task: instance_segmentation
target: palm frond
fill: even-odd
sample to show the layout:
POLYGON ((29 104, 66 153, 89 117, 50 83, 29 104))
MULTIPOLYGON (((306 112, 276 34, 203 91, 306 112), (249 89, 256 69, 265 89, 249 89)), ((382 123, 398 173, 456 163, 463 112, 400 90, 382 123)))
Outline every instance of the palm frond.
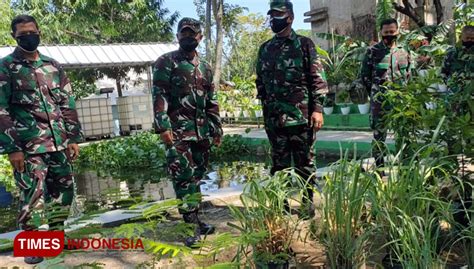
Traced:
POLYGON ((239 268, 239 265, 235 263, 222 263, 220 264, 216 264, 205 268, 212 269, 222 269, 235 268, 239 268))
POLYGON ((192 250, 184 246, 181 246, 173 245, 161 242, 158 242, 150 240, 144 240, 144 243, 146 251, 156 255, 163 256, 171 253, 171 257, 175 257, 179 254, 190 254, 192 250))
POLYGON ((379 0, 376 7, 376 19, 377 29, 379 29, 383 20, 390 18, 392 18, 394 13, 394 9, 391 0, 379 0))
POLYGON ((316 33, 315 36, 322 39, 330 41, 334 41, 333 40, 337 43, 341 43, 344 42, 350 38, 346 36, 329 33, 316 33))

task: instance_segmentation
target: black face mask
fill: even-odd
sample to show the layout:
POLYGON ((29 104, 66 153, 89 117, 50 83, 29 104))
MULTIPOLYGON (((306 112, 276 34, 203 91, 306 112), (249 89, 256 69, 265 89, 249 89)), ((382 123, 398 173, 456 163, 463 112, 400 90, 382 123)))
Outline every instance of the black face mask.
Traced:
POLYGON ((182 49, 187 52, 192 52, 196 49, 199 44, 199 43, 195 38, 191 37, 184 37, 179 40, 179 44, 182 49))
POLYGON ((290 23, 286 20, 288 20, 288 17, 283 17, 285 18, 272 18, 271 21, 271 28, 273 32, 277 34, 281 32, 286 29, 289 25, 290 23))
POLYGON ((462 44, 465 48, 469 49, 473 47, 474 43, 474 41, 463 41, 462 44))
POLYGON ((40 42, 40 38, 39 34, 28 34, 30 35, 25 35, 16 37, 17 43, 22 49, 28 52, 32 52, 36 51, 38 46, 40 42))
POLYGON ((386 44, 390 45, 394 43, 394 41, 396 41, 398 37, 397 35, 384 35, 386 36, 382 36, 382 38, 385 43, 386 44))

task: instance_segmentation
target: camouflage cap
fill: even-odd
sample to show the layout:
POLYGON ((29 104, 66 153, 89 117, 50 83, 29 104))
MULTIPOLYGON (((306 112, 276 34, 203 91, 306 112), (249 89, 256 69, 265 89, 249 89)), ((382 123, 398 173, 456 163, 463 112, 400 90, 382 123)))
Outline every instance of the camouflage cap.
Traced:
POLYGON ((270 0, 270 9, 267 14, 269 15, 273 9, 274 10, 284 12, 293 10, 293 4, 288 0, 270 0))
POLYGON ((187 17, 186 17, 182 19, 181 19, 178 24, 178 32, 180 32, 184 29, 186 28, 190 28, 192 30, 196 33, 202 32, 201 31, 201 22, 195 19, 187 17))

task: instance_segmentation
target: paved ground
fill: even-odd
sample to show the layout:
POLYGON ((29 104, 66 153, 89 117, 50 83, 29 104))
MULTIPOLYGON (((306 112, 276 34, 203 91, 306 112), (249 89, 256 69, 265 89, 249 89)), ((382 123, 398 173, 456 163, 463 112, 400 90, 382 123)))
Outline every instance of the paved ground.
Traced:
MULTIPOLYGON (((371 143, 372 139, 372 132, 356 131, 332 131, 322 130, 317 133, 317 140, 327 142, 348 142, 367 143, 371 143)), ((268 139, 264 129, 258 127, 254 125, 238 125, 240 126, 225 125, 223 129, 225 135, 241 135, 246 138, 261 139, 268 139), (246 130, 251 130, 247 134, 246 130)), ((386 143, 393 143, 393 135, 389 135, 386 143)), ((96 143, 99 141, 89 141, 80 145, 85 146, 92 143, 96 143)))
MULTIPOLYGON (((351 131, 326 131, 322 130, 317 133, 317 141, 338 142, 350 142, 367 143, 371 143, 373 137, 371 132, 351 131)), ((228 126, 223 128, 224 134, 231 135, 239 134, 246 138, 268 139, 264 129, 262 128, 257 128, 254 126, 228 126), (245 133, 247 129, 251 129, 249 133, 245 133)), ((393 143, 393 136, 389 136, 386 143, 393 143)))
MULTIPOLYGON (((79 267, 96 262, 103 264, 104 268, 136 268, 137 265, 152 261, 153 256, 142 252, 92 251, 73 251, 64 257, 49 261, 49 265, 44 261, 39 268, 93 268, 91 267, 79 267)), ((227 206, 231 204, 237 206, 241 206, 239 198, 240 190, 234 189, 230 189, 225 194, 221 193, 208 197, 209 203, 202 211, 202 216, 203 220, 216 226, 217 230, 221 233, 228 233, 235 234, 236 230, 228 226, 229 222, 236 224, 230 215, 227 206)), ((305 236, 297 238, 292 246, 299 264, 299 268, 322 268, 325 262, 324 252, 324 248, 319 244, 305 236)), ((189 256, 178 258, 164 258, 160 261, 157 261, 153 268, 204 268, 212 264, 211 257, 202 257, 199 259, 194 259, 189 256)), ((11 251, 6 253, 0 253, 0 268, 35 268, 24 263, 23 258, 13 256, 11 251)), ((234 246, 232 248, 219 253, 216 258, 217 261, 228 261, 232 259, 237 250, 234 246)), ((301 228, 303 235, 306 235, 309 222, 305 222, 301 228)), ((180 217, 175 214, 178 212, 170 212, 173 220, 180 217)), ((157 230, 167 228, 162 225, 158 225, 157 230)), ((169 225, 176 225, 177 221, 172 221, 169 225)), ((217 235, 211 235, 211 239, 217 235)), ((140 267, 143 268, 152 268, 150 267, 140 267)), ((299 206, 296 204, 291 206, 299 206)))

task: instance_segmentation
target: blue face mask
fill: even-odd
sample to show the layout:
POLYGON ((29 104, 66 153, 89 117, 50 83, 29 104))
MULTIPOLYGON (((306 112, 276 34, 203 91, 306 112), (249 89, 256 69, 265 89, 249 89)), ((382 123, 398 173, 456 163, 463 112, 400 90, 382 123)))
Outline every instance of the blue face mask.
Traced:
POLYGON ((272 31, 277 34, 282 32, 283 31, 288 27, 290 23, 288 21, 288 16, 283 16, 281 17, 272 17, 270 21, 272 31))

